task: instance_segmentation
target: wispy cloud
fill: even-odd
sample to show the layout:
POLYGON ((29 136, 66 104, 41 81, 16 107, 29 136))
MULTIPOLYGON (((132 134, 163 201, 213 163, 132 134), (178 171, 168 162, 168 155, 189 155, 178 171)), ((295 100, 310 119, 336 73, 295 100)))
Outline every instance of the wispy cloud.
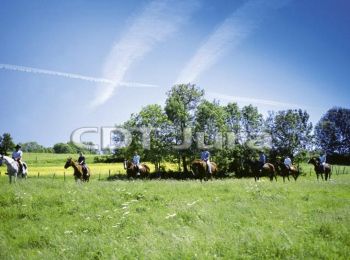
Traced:
POLYGON ((212 66, 226 53, 242 42, 246 38, 258 27, 263 19, 268 15, 271 10, 279 8, 286 4, 290 0, 252 0, 247 2, 226 19, 209 37, 198 50, 182 71, 177 79, 176 83, 184 83, 193 82, 204 72, 212 66))
POLYGON ((115 44, 108 56, 105 62, 103 70, 103 77, 113 80, 114 84, 105 87, 103 91, 99 91, 95 100, 93 101, 92 106, 95 107, 104 104, 113 94, 124 78, 131 65, 146 55, 158 43, 163 41, 177 31, 180 26, 187 20, 198 5, 197 1, 175 0, 157 0, 151 2, 136 18, 123 36, 120 41, 115 44))
MULTIPOLYGON (((81 80, 88 81, 96 83, 101 83, 113 85, 115 84, 115 82, 109 79, 86 76, 80 74, 76 74, 56 71, 37 68, 17 65, 9 64, 0 64, 0 69, 22 72, 47 75, 81 80)), ((136 82, 130 82, 120 81, 119 84, 120 86, 131 87, 158 87, 157 85, 140 83, 136 82)))
POLYGON ((306 108, 305 106, 298 104, 289 103, 276 101, 272 100, 253 98, 247 97, 233 96, 219 93, 215 92, 208 92, 207 94, 210 98, 227 101, 232 102, 240 102, 248 104, 259 105, 264 105, 277 107, 284 108, 306 108))

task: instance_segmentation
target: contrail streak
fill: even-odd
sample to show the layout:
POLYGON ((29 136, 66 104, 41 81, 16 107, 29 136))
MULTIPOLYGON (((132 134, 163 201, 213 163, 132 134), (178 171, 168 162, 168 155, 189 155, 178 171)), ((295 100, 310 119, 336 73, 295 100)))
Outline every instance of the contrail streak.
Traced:
POLYGON ((176 82, 177 84, 193 82, 198 79, 201 75, 211 67, 231 49, 232 49, 238 45, 252 33, 256 29, 271 10, 279 8, 287 3, 290 0, 251 0, 246 2, 243 6, 238 9, 227 18, 220 25, 208 38, 200 47, 192 58, 187 64, 181 72, 176 82))
POLYGON ((290 103, 280 102, 271 100, 261 99, 246 97, 232 96, 214 92, 208 92, 208 96, 209 96, 215 99, 224 100, 234 102, 240 102, 252 104, 256 104, 272 106, 278 107, 289 108, 304 108, 304 106, 296 104, 290 103))
POLYGON ((188 19, 197 6, 197 1, 181 0, 154 0, 148 4, 141 13, 137 15, 120 39, 112 48, 103 66, 103 76, 112 80, 114 84, 104 87, 103 91, 99 91, 92 103, 93 108, 97 107, 103 104, 111 98, 124 78, 130 67, 140 60, 153 49, 155 45, 165 40, 174 34, 188 19))
MULTIPOLYGON (((110 79, 91 77, 78 74, 69 73, 42 69, 31 67, 23 66, 8 64, 0 64, 0 69, 16 71, 29 73, 40 74, 63 77, 72 79, 76 79, 93 82, 96 83, 102 83, 111 85, 116 83, 110 79)), ((135 82, 126 82, 122 81, 118 83, 120 86, 131 87, 146 87, 155 88, 159 87, 159 86, 152 84, 147 84, 135 82)))

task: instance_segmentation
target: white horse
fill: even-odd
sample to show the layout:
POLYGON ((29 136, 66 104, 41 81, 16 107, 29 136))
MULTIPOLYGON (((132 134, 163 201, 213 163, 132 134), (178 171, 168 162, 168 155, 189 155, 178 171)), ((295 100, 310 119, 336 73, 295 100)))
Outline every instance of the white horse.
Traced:
POLYGON ((9 177, 9 182, 12 183, 12 178, 14 178, 14 182, 16 182, 18 176, 22 178, 27 178, 27 172, 28 168, 26 163, 24 162, 22 162, 23 167, 22 168, 22 172, 18 172, 20 171, 18 163, 13 159, 7 156, 1 155, 0 156, 0 166, 4 163, 7 167, 7 173, 9 177))

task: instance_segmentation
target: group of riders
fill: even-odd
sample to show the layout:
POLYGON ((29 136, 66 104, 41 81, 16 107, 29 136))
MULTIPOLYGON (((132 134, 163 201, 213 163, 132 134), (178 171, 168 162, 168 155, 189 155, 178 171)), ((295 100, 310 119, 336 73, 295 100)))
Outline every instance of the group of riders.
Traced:
MULTIPOLYGON (((22 160, 23 155, 23 151, 20 149, 22 148, 21 145, 17 144, 15 147, 15 152, 14 150, 12 154, 12 158, 16 163, 17 161, 19 171, 18 172, 23 174, 25 165, 22 160)), ((82 152, 79 152, 78 164, 82 166, 83 173, 87 173, 88 169, 85 157, 82 152)))
MULTIPOLYGON (((19 144, 17 144, 12 154, 12 158, 18 163, 19 172, 23 172, 24 165, 22 161, 23 153, 19 144)), ((212 166, 210 162, 210 152, 207 150, 202 150, 200 156, 201 161, 205 162, 207 166, 207 170, 211 175, 212 171, 212 166)), ((136 150, 132 158, 132 162, 136 167, 138 176, 139 174, 141 162, 141 157, 136 150)), ((325 171, 326 159, 326 153, 323 152, 317 159, 320 167, 320 171, 325 171)), ((260 172, 267 161, 267 158, 264 152, 260 150, 258 162, 259 166, 260 172)), ((87 171, 86 159, 82 152, 79 152, 78 164, 82 166, 83 172, 87 171)), ((287 170, 290 170, 292 166, 292 161, 290 157, 286 156, 283 161, 283 164, 287 170)))

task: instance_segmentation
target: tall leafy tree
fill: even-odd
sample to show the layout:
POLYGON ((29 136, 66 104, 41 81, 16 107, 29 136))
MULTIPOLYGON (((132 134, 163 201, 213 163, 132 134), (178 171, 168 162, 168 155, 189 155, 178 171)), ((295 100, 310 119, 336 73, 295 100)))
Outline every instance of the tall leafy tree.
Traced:
MULTIPOLYGON (((204 90, 201 89, 192 84, 180 84, 172 87, 172 88, 167 94, 166 104, 165 107, 165 111, 169 119, 174 125, 175 132, 174 144, 178 145, 182 143, 184 133, 186 128, 194 126, 194 121, 196 109, 199 103, 204 95, 204 90)), ((181 156, 183 165, 184 172, 188 172, 186 158, 189 154, 189 149, 179 150, 179 156, 181 156)))
MULTIPOLYGON (((197 109, 196 115, 195 130, 197 134, 201 131, 204 135, 204 143, 210 145, 214 145, 212 144, 217 143, 221 140, 216 140, 221 138, 222 134, 226 134, 227 128, 225 122, 226 116, 224 108, 216 101, 211 102, 204 99, 199 105, 197 109)), ((220 146, 216 148, 221 148, 220 146)), ((199 135, 196 136, 199 137, 199 135)))
POLYGON ((11 136, 10 133, 4 133, 2 136, 0 146, 0 153, 3 154, 8 154, 8 152, 14 149, 15 145, 11 136))
POLYGON ((133 138, 132 145, 128 149, 128 154, 130 155, 134 152, 132 149, 142 150, 145 157, 153 163, 158 171, 160 169, 160 165, 164 158, 169 154, 172 136, 172 125, 164 111, 159 105, 153 104, 145 107, 138 113, 131 116, 130 120, 126 124, 126 126, 131 128, 133 138), (145 134, 149 134, 150 142, 150 149, 143 149, 141 144, 142 132, 145 134))
POLYGON ((247 105, 249 106, 244 106, 241 111, 241 137, 246 143, 246 141, 250 141, 255 139, 258 137, 262 130, 263 124, 263 117, 259 112, 257 108, 251 105, 247 105))
POLYGON ((317 143, 320 147, 328 153, 346 154, 350 154, 350 109, 343 108, 339 108, 335 107, 327 111, 320 120, 317 124, 315 128, 315 135, 317 143))
POLYGON ((238 103, 229 103, 224 107, 225 113, 225 122, 227 126, 229 132, 233 132, 236 136, 238 138, 239 133, 241 129, 241 124, 240 126, 241 118, 241 113, 240 109, 237 104, 238 103))
POLYGON ((279 111, 280 112, 270 114, 267 120, 268 129, 272 139, 272 146, 273 150, 282 155, 286 155, 293 156, 302 151, 308 148, 312 140, 312 124, 309 120, 309 115, 306 111, 298 110, 293 110, 289 110, 279 111))

